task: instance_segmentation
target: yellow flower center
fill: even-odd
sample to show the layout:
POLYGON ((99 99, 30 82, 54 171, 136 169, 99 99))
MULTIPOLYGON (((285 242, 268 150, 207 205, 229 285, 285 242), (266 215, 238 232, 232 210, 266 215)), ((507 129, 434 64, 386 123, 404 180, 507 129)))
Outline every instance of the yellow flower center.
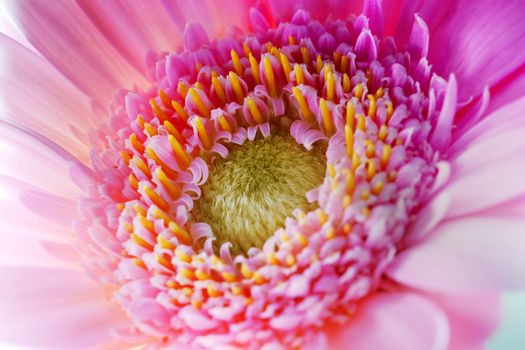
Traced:
POLYGON ((202 189, 202 196, 196 204, 195 213, 197 221, 208 223, 213 230, 217 247, 226 242, 232 243, 232 254, 245 253, 252 247, 261 247, 264 243, 278 228, 283 226, 285 220, 296 209, 307 211, 315 207, 315 203, 309 203, 306 197, 306 193, 320 185, 323 181, 325 169, 325 159, 323 147, 318 146, 309 151, 297 143, 291 136, 282 134, 273 134, 268 139, 261 138, 233 148, 227 158, 218 160, 212 167, 209 179, 202 189))

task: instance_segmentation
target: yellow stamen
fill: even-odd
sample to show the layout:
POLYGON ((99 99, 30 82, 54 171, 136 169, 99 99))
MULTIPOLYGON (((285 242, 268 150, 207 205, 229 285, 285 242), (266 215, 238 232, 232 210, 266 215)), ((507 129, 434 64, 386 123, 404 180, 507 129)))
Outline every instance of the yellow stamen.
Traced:
POLYGON ((323 61, 320 55, 318 55, 316 59, 316 69, 318 74, 320 73, 323 68, 323 61))
POLYGON ((254 98, 247 98, 247 104, 252 117, 257 124, 262 124, 264 121, 264 119, 256 103, 253 99, 254 98))
MULTIPOLYGON (((142 215, 145 219, 145 217, 147 214, 147 210, 140 205, 139 204, 135 204, 134 206, 134 210, 135 210, 137 214, 142 215)), ((140 220, 143 220, 141 219, 143 218, 139 217, 140 220)))
POLYGON ((146 153, 149 157, 151 159, 157 164, 161 166, 161 167, 167 174, 173 178, 175 178, 178 176, 177 172, 176 172, 167 166, 167 164, 163 162, 152 148, 148 147, 146 149, 146 153))
POLYGON ((295 63, 294 65, 294 69, 296 84, 299 85, 304 84, 305 80, 304 78, 304 74, 299 64, 295 63))
POLYGON ((357 129, 358 129, 364 132, 365 130, 366 132, 366 120, 364 115, 359 115, 358 118, 357 129))
POLYGON ((252 71, 252 73, 257 84, 260 84, 260 75, 259 64, 255 57, 254 57, 252 53, 250 53, 249 56, 249 60, 252 71))
POLYGON ((173 218, 168 215, 168 214, 157 207, 154 207, 154 209, 153 214, 155 218, 163 220, 165 225, 168 225, 172 220, 173 222, 173 218))
POLYGON ((218 119, 219 124, 224 131, 232 133, 232 129, 231 129, 230 125, 224 115, 221 115, 218 119))
POLYGON ((175 246, 169 241, 165 238, 161 236, 157 236, 157 244, 158 242, 161 247, 161 248, 168 249, 172 250, 175 249, 175 246))
POLYGON ((177 90, 181 96, 185 99, 188 91, 189 87, 185 85, 182 81, 179 81, 177 88, 177 90))
POLYGON ((378 138, 382 141, 384 141, 388 135, 388 127, 387 129, 386 125, 382 124, 379 130, 378 134, 378 138))
POLYGON ((345 93, 349 93, 351 89, 351 82, 349 77, 348 74, 344 73, 343 76, 343 90, 345 93))
POLYGON ((167 94, 164 90, 160 89, 159 92, 159 96, 165 108, 170 109, 172 108, 171 101, 170 97, 167 94))
POLYGON ((329 240, 330 240, 336 237, 336 232, 334 228, 332 227, 330 227, 327 231, 325 235, 326 239, 329 240))
POLYGON ((212 146, 212 144, 203 122, 201 118, 199 117, 195 117, 195 125, 197 129, 197 132, 201 141, 203 145, 206 150, 210 150, 212 146))
POLYGON ((362 96, 364 90, 362 84, 357 84, 354 89, 354 96, 359 100, 361 100, 362 96))
POLYGON ((145 215, 141 213, 137 213, 137 218, 138 218, 141 225, 147 230, 152 233, 155 233, 155 227, 152 222, 147 219, 145 215))
POLYGON ((287 56, 283 53, 281 51, 280 55, 280 59, 283 69, 286 79, 289 83, 290 79, 291 66, 287 56))
POLYGON ((346 173, 346 183, 347 193, 352 194, 355 189, 356 186, 355 177, 354 173, 352 171, 348 170, 346 173))
POLYGON ((206 288, 206 289, 208 296, 213 297, 217 297, 221 295, 221 293, 217 290, 213 284, 208 284, 206 288))
POLYGON ((116 207, 119 211, 123 211, 125 208, 125 204, 123 203, 118 203, 117 202, 116 207))
POLYGON ((144 248, 149 251, 151 251, 153 250, 153 246, 139 236, 133 233, 132 232, 131 237, 132 241, 136 244, 144 248))
POLYGON ((247 57, 251 54, 251 50, 246 42, 243 42, 243 50, 246 57, 247 57))
POLYGON ((331 101, 334 101, 335 99, 335 82, 333 72, 332 74, 331 70, 327 70, 326 72, 327 74, 325 75, 327 90, 327 99, 331 101))
POLYGON ((383 189, 384 187, 384 182, 382 181, 378 181, 374 187, 372 189, 372 193, 375 195, 379 195, 383 189))
POLYGON ((195 104, 197 108, 203 117, 207 117, 206 118, 210 116, 210 112, 208 108, 205 105, 200 96, 195 88, 189 88, 188 92, 191 98, 195 104))
POLYGON ((381 158, 381 166, 383 169, 386 168, 390 158, 392 150, 392 148, 389 144, 385 144, 384 146, 383 144, 383 150, 381 158))
POLYGON ((158 263, 163 266, 167 268, 168 269, 173 270, 173 266, 171 262, 163 256, 156 254, 155 256, 157 263, 158 263))
POLYGON ((279 260, 277 258, 275 253, 274 252, 270 252, 268 255, 267 259, 269 263, 275 265, 279 264, 279 260))
POLYGON ((149 197, 152 202, 156 204, 160 208, 165 211, 169 211, 170 207, 168 202, 165 200, 156 192, 150 187, 146 185, 143 188, 144 193, 149 197))
POLYGON ((144 127, 147 134, 151 137, 152 137, 158 134, 156 129, 149 123, 144 123, 144 127))
POLYGON ((172 100, 171 102, 172 106, 179 117, 185 121, 188 119, 188 114, 181 104, 175 100, 172 100))
POLYGON ((179 198, 181 194, 181 190, 172 182, 160 167, 156 168, 155 172, 157 177, 162 185, 168 193, 172 200, 179 198))
POLYGON ((327 222, 328 218, 327 214, 321 209, 317 209, 316 212, 317 215, 319 220, 320 225, 323 225, 327 222))
POLYGON ((191 258, 190 256, 185 253, 182 249, 176 249, 175 252, 175 258, 176 256, 177 260, 182 261, 188 263, 190 263, 192 259, 191 258))
POLYGON ((354 171, 361 165, 361 161, 359 155, 355 152, 353 153, 352 162, 352 171, 354 171))
POLYGON ((141 268, 146 269, 147 269, 147 268, 143 260, 137 258, 133 258, 132 260, 135 265, 141 268))
POLYGON ((367 180, 369 181, 376 175, 377 171, 377 169, 375 161, 373 159, 369 159, 367 162, 367 180))
POLYGON ((340 52, 336 51, 333 54, 334 63, 335 67, 340 67, 342 56, 340 52))
POLYGON ((367 95, 367 96, 369 100, 368 117, 373 118, 375 117, 377 109, 376 99, 374 95, 371 94, 367 95))
POLYGON ((293 45, 295 44, 295 40, 293 36, 290 35, 288 38, 289 42, 289 45, 293 45))
POLYGON ((147 177, 151 177, 151 172, 148 166, 142 159, 138 157, 134 157, 133 160, 134 163, 140 171, 144 173, 147 177))
POLYGON ((208 280, 212 277, 209 274, 199 269, 198 268, 195 272, 195 276, 196 276, 198 280, 208 280))
POLYGON ((165 126, 167 131, 172 135, 180 142, 181 142, 185 139, 182 136, 172 123, 167 120, 164 122, 164 126, 165 126))
POLYGON ((365 140, 366 157, 371 158, 374 156, 375 152, 375 146, 373 142, 369 140, 365 140))
POLYGON ((270 49, 270 53, 278 60, 280 60, 280 52, 278 48, 277 47, 273 47, 270 49))
POLYGON ((134 133, 132 133, 129 137, 130 142, 132 146, 137 152, 142 153, 143 153, 145 149, 143 144, 138 139, 136 134, 134 133))
POLYGON ((346 55, 344 55, 341 57, 341 61, 340 70, 341 72, 346 73, 348 68, 348 59, 346 55))
POLYGON ((138 186, 138 181, 136 177, 135 177, 131 172, 128 177, 129 182, 133 189, 137 190, 139 185, 138 186))
POLYGON ((334 132, 334 128, 330 110, 325 99, 321 98, 320 101, 320 105, 321 113, 325 130, 325 132, 328 136, 332 136, 334 132))
POLYGON ((267 56, 265 56, 263 62, 269 92, 272 97, 277 98, 278 96, 277 92, 277 88, 275 80, 272 66, 270 58, 267 56))
POLYGON ((217 95, 222 102, 225 102, 226 100, 226 94, 223 87, 218 78, 219 77, 212 77, 212 85, 217 95))
POLYGON ((293 86, 292 90, 293 94, 299 105, 301 112, 303 116, 303 119, 310 123, 312 123, 315 121, 315 117, 308 106, 307 102, 304 96, 299 88, 293 86))
POLYGON ((232 88, 236 97, 236 101, 240 104, 242 104, 244 97, 244 93, 243 91, 238 77, 234 72, 230 71, 229 74, 230 81, 232 85, 232 88))
POLYGON ((394 110, 393 105, 391 101, 386 101, 385 103, 387 110, 387 122, 391 120, 389 119, 392 117, 394 110))
POLYGON ((354 146, 354 134, 352 128, 347 123, 344 128, 345 139, 346 143, 346 149, 347 155, 349 159, 352 159, 353 152, 354 146))
POLYGON ((232 283, 237 281, 238 279, 236 275, 232 273, 224 271, 221 275, 226 282, 228 282, 232 283))
POLYGON ((169 228, 180 242, 184 244, 191 244, 192 240, 190 234, 179 226, 176 222, 172 221, 168 224, 169 228))
POLYGON ((251 278, 253 275, 253 271, 251 271, 247 264, 243 263, 241 266, 241 274, 246 278, 251 278))
POLYGON ((310 53, 307 47, 301 47, 301 54, 303 63, 308 64, 310 63, 310 53))
POLYGON ((131 161, 131 157, 127 152, 123 151, 120 151, 119 153, 121 158, 122 158, 125 164, 129 164, 130 159, 131 161))
POLYGON ((141 129, 144 129, 144 123, 145 123, 144 119, 142 115, 138 115, 136 121, 137 119, 137 122, 141 129))
POLYGON ((376 98, 380 98, 384 95, 384 91, 382 87, 380 88, 376 91, 375 96, 376 98))
POLYGON ((346 125, 350 126, 350 128, 354 129, 355 119, 355 107, 352 101, 348 101, 346 107, 346 125))
POLYGON ((327 163, 327 167, 328 173, 331 178, 334 178, 336 176, 336 172, 335 168, 332 163, 327 163))
POLYGON ((294 256, 292 255, 288 255, 286 259, 286 262, 287 266, 291 267, 292 266, 296 264, 296 260, 294 256))
POLYGON ((179 271, 183 277, 187 278, 185 279, 193 280, 195 279, 195 275, 194 271, 186 268, 180 268, 179 271))
POLYGON ((188 167, 191 162, 191 160, 187 154, 186 153, 182 146, 176 139, 176 138, 171 135, 168 135, 168 139, 170 143, 176 159, 179 166, 184 170, 188 167))
POLYGON ((243 74, 243 69, 238 53, 234 50, 232 48, 231 52, 231 56, 233 67, 236 73, 240 76, 244 75, 243 74))
POLYGON ((150 102, 154 115, 158 117, 160 121, 163 121, 169 118, 167 116, 164 112, 158 105, 155 99, 151 99, 150 102))
POLYGON ((300 245, 304 247, 306 247, 308 244, 308 239, 302 234, 298 232, 295 234, 295 238, 300 245))

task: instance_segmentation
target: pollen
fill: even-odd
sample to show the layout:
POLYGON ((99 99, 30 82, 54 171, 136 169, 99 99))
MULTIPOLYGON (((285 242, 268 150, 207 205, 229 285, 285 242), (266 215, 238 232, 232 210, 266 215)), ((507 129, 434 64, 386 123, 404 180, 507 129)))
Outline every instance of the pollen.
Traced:
POLYGON ((225 159, 216 163, 208 181, 203 187, 202 196, 196 204, 196 218, 200 221, 208 223, 213 229, 218 243, 229 242, 233 244, 235 252, 245 252, 252 247, 260 247, 277 228, 282 226, 286 217, 290 216, 292 211, 297 208, 305 210, 312 209, 312 205, 307 201, 305 194, 320 184, 324 176, 325 162, 322 150, 317 148, 308 152, 288 136, 276 134, 266 139, 259 139, 237 148, 225 159))

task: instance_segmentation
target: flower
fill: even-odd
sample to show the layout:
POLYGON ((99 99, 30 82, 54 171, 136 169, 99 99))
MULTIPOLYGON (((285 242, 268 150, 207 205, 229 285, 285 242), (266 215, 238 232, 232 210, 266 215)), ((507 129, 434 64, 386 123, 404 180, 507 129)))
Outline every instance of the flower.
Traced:
POLYGON ((522 104, 525 29, 521 23, 522 4, 487 1, 446 6, 437 2, 397 4, 370 0, 363 4, 332 1, 328 4, 233 1, 193 3, 181 2, 7 2, 7 8, 29 41, 23 46, 4 36, 0 38, 4 53, 2 121, 4 209, 0 282, 0 340, 44 348, 162 348, 287 349, 392 348, 416 349, 479 348, 498 322, 498 292, 522 287, 524 188, 518 177, 525 165, 522 104))

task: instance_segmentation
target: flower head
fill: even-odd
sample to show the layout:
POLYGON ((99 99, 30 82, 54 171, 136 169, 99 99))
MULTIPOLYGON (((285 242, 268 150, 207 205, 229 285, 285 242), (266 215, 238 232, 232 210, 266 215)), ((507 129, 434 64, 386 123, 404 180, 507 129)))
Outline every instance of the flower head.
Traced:
MULTIPOLYGON (((477 184, 503 173, 476 161, 482 155, 493 160, 501 153, 513 157, 524 145, 512 141, 502 152, 490 152, 492 145, 524 123, 508 124, 506 114, 497 112, 486 118, 489 92, 463 86, 469 76, 461 66, 441 69, 446 64, 432 56, 431 18, 414 14, 410 2, 402 14, 413 24, 406 33, 390 37, 396 19, 378 1, 366 1, 362 10, 346 8, 343 3, 325 7, 302 5, 280 8, 275 4, 243 5, 231 14, 244 19, 226 33, 216 12, 205 12, 214 18, 210 23, 189 22, 178 39, 183 48, 163 53, 165 34, 174 28, 163 15, 149 30, 137 31, 138 46, 155 38, 159 42, 142 58, 129 42, 117 37, 123 29, 109 20, 112 5, 96 9, 90 2, 66 8, 97 29, 108 39, 115 39, 111 55, 126 57, 130 66, 123 73, 79 64, 84 75, 93 69, 95 76, 80 80, 66 64, 59 69, 92 98, 93 115, 81 128, 70 126, 71 133, 90 146, 71 148, 75 156, 63 149, 70 140, 54 139, 54 130, 32 131, 32 124, 6 119, 5 128, 49 149, 49 153, 68 166, 72 181, 83 190, 73 202, 7 178, 11 187, 23 189, 21 199, 27 208, 56 222, 74 227, 77 239, 66 244, 45 242, 44 247, 55 256, 79 263, 95 282, 98 298, 91 301, 119 311, 107 327, 118 341, 161 348, 294 349, 342 348, 349 340, 358 348, 385 348, 389 343, 374 333, 390 327, 393 336, 409 329, 408 349, 479 345, 492 329, 498 307, 494 291, 520 284, 504 277, 499 284, 490 280, 498 269, 518 273, 519 231, 523 221, 498 214, 502 207, 522 210, 521 190, 496 187, 497 196, 485 193, 466 200, 461 192, 467 178, 477 184), (468 267, 494 238, 491 225, 505 225, 503 248, 518 242, 507 262, 496 261, 497 254, 490 255, 481 273, 468 267), (455 325, 462 312, 468 314, 481 303, 485 304, 486 324, 455 325), (109 103, 106 94, 94 88, 103 76, 102 87, 135 82, 136 88, 117 92, 109 103), (382 323, 373 329, 366 325, 376 315, 400 319, 403 326, 382 323), (414 312, 421 312, 422 337, 415 335, 414 312), (210 39, 204 25, 222 27, 220 36, 210 39), (450 253, 452 258, 465 259, 464 265, 453 266, 441 257, 450 253), (487 231, 480 242, 471 231, 487 231), (166 28, 167 32, 155 34, 153 28, 166 28), (77 205, 79 216, 68 208, 77 205)), ((33 11, 13 4, 28 37, 50 62, 61 62, 55 52, 49 51, 26 20, 33 11)), ((167 1, 164 8, 177 25, 187 20, 177 18, 191 5, 167 1)), ((95 338, 62 343, 75 348, 100 343, 95 338)), ((61 12, 53 5, 40 7, 51 18, 61 12)), ((136 18, 147 18, 151 12, 130 6, 136 18)), ((34 342, 40 346, 59 343, 53 336, 34 342)), ((523 158, 504 164, 512 169, 523 167, 523 158)), ((58 17, 58 29, 68 24, 67 18, 58 17)), ((484 81, 489 84, 503 76, 497 75, 484 81)))

